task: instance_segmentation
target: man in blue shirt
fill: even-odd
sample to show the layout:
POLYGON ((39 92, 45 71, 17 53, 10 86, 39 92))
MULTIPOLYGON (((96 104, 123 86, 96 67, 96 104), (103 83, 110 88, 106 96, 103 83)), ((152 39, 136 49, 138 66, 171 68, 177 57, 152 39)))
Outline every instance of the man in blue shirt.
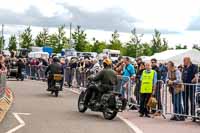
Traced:
MULTIPOLYGON (((130 86, 130 84, 128 83, 132 83, 130 81, 130 79, 132 80, 134 79, 136 74, 135 73, 135 69, 133 65, 129 63, 131 62, 130 61, 129 57, 125 57, 123 63, 124 61, 124 66, 122 76, 122 78, 121 91, 120 91, 123 97, 125 97, 126 84, 129 84, 129 85, 130 86)), ((127 88, 129 89, 130 87, 127 88)))

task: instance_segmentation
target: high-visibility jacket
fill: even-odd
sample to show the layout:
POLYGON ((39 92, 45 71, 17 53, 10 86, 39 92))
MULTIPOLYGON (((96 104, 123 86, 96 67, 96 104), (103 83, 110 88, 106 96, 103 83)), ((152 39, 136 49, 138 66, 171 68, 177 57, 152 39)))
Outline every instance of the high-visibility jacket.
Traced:
POLYGON ((152 93, 153 89, 153 83, 155 71, 153 70, 152 69, 150 73, 146 72, 146 70, 144 70, 142 74, 141 88, 140 92, 143 93, 152 93))

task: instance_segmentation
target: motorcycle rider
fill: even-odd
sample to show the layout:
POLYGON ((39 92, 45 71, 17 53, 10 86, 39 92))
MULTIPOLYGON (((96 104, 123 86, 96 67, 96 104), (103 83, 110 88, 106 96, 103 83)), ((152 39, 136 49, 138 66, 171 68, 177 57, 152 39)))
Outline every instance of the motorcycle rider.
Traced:
POLYGON ((22 72, 25 68, 25 65, 22 59, 20 58, 17 62, 17 64, 16 64, 18 68, 17 79, 19 79, 23 80, 24 78, 24 74, 23 76, 22 72))
POLYGON ((84 104, 86 105, 84 106, 88 106, 88 104, 91 98, 93 93, 95 93, 95 96, 97 96, 97 104, 99 104, 100 99, 103 94, 104 93, 110 90, 113 90, 113 86, 116 85, 117 85, 117 76, 113 70, 111 69, 112 63, 113 62, 109 59, 105 59, 103 62, 104 69, 98 73, 95 77, 91 77, 91 76, 87 79, 92 80, 96 82, 100 82, 100 84, 97 88, 95 87, 91 87, 87 88, 87 91, 84 104))
MULTIPOLYGON (((56 74, 63 74, 64 72, 62 68, 62 64, 61 66, 60 61, 57 57, 54 57, 53 60, 52 64, 50 64, 47 68, 45 72, 45 74, 46 78, 48 73, 49 74, 48 79, 48 87, 47 91, 49 91, 51 87, 51 84, 53 80, 53 75, 56 74)), ((61 85, 61 91, 62 89, 62 83, 61 85)))

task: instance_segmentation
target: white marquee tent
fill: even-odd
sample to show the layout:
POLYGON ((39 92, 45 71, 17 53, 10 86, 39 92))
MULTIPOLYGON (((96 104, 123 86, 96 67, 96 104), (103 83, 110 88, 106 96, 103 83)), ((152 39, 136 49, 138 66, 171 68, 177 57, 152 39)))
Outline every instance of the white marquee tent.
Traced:
POLYGON ((196 64, 200 64, 200 51, 199 51, 195 49, 182 49, 180 50, 169 50, 159 53, 154 54, 154 55, 149 57, 146 59, 145 60, 147 61, 153 59, 151 58, 155 58, 159 61, 157 62, 163 62, 172 61, 177 65, 183 64, 183 58, 186 57, 190 57, 193 63, 196 64))

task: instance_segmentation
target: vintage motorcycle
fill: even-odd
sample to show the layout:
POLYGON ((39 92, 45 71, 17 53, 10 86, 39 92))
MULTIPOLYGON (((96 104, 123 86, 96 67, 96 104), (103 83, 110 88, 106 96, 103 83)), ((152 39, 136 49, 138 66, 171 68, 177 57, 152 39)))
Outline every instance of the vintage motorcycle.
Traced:
POLYGON ((100 101, 97 102, 97 97, 95 93, 93 93, 91 98, 87 106, 86 107, 84 103, 88 88, 87 90, 87 88, 92 87, 98 87, 98 83, 95 82, 89 79, 87 87, 86 89, 82 88, 82 91, 79 96, 78 103, 78 108, 79 112, 84 113, 88 108, 92 110, 92 111, 101 112, 102 112, 105 119, 110 120, 114 119, 117 115, 118 112, 123 112, 121 111, 125 110, 127 102, 126 103, 126 99, 122 98, 120 93, 118 91, 114 91, 115 90, 113 86, 113 91, 110 91, 107 92, 101 95, 100 101))
POLYGON ((54 74, 53 76, 53 80, 51 80, 50 86, 48 90, 46 91, 50 91, 52 95, 55 94, 55 97, 58 97, 60 91, 62 91, 62 87, 63 81, 62 83, 63 77, 63 75, 61 74, 54 74))

